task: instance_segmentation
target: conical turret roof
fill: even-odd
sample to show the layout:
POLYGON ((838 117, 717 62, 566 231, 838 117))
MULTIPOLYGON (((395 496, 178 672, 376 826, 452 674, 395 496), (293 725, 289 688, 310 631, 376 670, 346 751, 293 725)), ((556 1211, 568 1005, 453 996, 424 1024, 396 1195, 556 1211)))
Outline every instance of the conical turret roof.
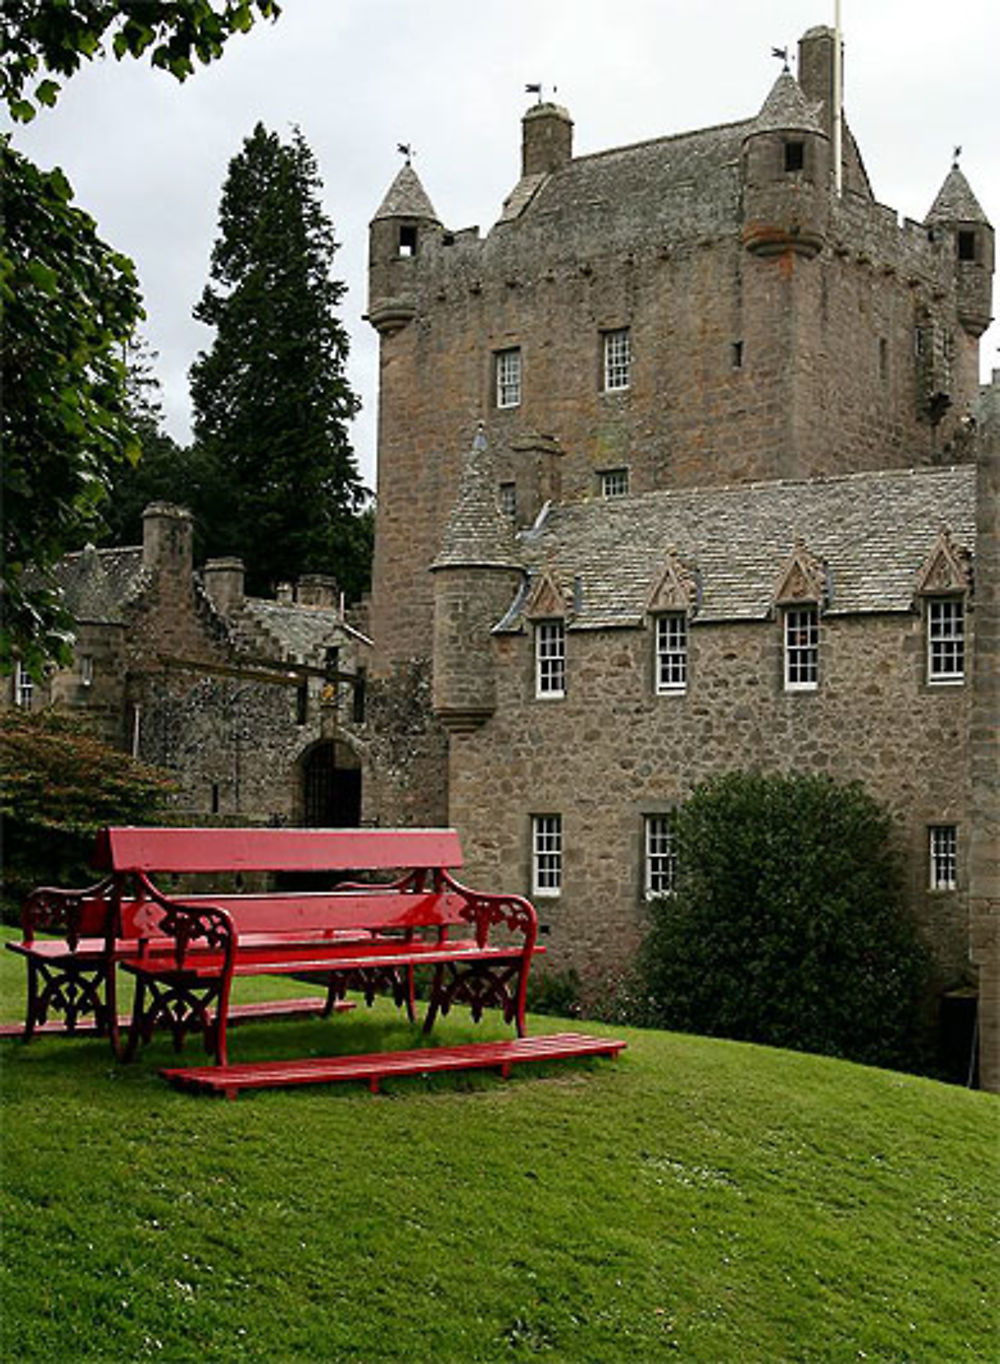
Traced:
POLYGON ((517 567, 512 520, 500 510, 493 466, 484 430, 480 427, 466 460, 456 501, 446 524, 440 551, 432 568, 467 566, 484 567, 517 567))
POLYGON ((989 225, 989 221, 977 200, 964 174, 956 161, 951 168, 924 220, 925 224, 937 222, 953 223, 962 222, 977 222, 989 225))
POLYGON ((426 219, 435 222, 439 221, 435 210, 416 172, 408 161, 396 175, 375 215, 375 219, 395 217, 426 219))
POLYGON ((809 103, 799 83, 789 71, 785 70, 779 75, 749 131, 753 133, 769 131, 799 131, 823 134, 824 130, 819 118, 817 109, 809 103))

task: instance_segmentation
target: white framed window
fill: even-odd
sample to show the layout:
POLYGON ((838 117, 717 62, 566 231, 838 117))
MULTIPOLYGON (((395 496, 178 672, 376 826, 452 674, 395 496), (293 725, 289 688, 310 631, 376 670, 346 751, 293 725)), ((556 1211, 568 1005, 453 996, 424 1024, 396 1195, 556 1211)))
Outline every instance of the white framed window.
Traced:
POLYGON ((535 632, 536 697, 558 698, 565 696, 566 682, 565 624, 561 619, 536 623, 535 632))
POLYGON ((498 504, 502 514, 512 519, 516 516, 517 499, 516 494, 516 482, 501 482, 498 491, 498 504))
POLYGON ((954 685, 963 683, 965 678, 965 622, 964 601, 958 597, 928 598, 926 606, 927 678, 929 683, 937 685, 954 685))
POLYGON ((556 814, 532 815, 532 893, 537 896, 558 896, 561 891, 562 863, 562 826, 561 815, 556 814))
POLYGON ((957 827, 953 825, 936 825, 929 828, 929 885, 931 890, 953 890, 957 888, 957 827))
POLYGON ((672 894, 676 888, 677 860, 674 834, 673 815, 667 814, 645 816, 644 863, 644 891, 647 899, 672 894))
POLYGON ((26 710, 32 710, 34 697, 34 682, 30 674, 18 661, 15 666, 13 699, 15 705, 26 710))
POLYGON ((630 328, 623 328, 603 332, 603 383, 605 391, 621 391, 629 388, 630 382, 631 358, 630 328))
POLYGON ((600 472, 600 488, 601 496, 606 499, 620 497, 627 495, 629 491, 629 472, 627 468, 618 468, 600 472))
POLYGON ((511 408, 519 406, 521 402, 522 376, 521 355, 520 347, 495 352, 496 407, 501 408, 511 408))
POLYGON ((655 618, 655 690, 657 694, 676 694, 686 692, 688 668, 688 631, 687 618, 683 612, 660 615, 655 618))
POLYGON ((785 690, 815 690, 818 685, 819 628, 819 612, 816 606, 787 608, 784 614, 784 680, 785 690))

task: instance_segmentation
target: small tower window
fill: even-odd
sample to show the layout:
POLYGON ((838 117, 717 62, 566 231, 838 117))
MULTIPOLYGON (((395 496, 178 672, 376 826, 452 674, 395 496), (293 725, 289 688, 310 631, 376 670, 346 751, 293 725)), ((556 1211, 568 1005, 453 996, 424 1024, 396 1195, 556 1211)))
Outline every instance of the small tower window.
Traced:
POLYGON ((804 170, 804 158, 805 146, 802 141, 789 141, 784 144, 784 168, 786 172, 797 172, 804 170))
POLYGON ((969 230, 959 230, 957 234, 957 253, 959 261, 976 261, 976 233, 969 230))
POLYGON ((399 257, 414 257, 417 253, 417 227, 412 225, 402 225, 399 230, 399 257))
POLYGON ((888 342, 886 338, 880 338, 878 344, 878 355, 879 375, 882 380, 886 380, 888 376, 888 342))
POLYGON ((743 366, 743 353, 744 345, 742 340, 737 340, 732 343, 731 348, 731 361, 733 369, 741 369, 743 366))
POLYGON ((499 486, 498 501, 501 513, 511 519, 516 517, 517 504, 516 491, 516 482, 501 482, 499 486))

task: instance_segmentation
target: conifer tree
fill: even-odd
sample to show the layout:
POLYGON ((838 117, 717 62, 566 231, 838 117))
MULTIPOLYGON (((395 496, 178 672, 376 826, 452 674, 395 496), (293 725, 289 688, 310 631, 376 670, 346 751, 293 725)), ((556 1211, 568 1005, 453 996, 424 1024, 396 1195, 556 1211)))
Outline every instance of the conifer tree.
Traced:
POLYGON ((321 185, 315 160, 297 128, 288 144, 259 124, 231 162, 221 197, 218 238, 212 251, 210 280, 193 315, 217 330, 211 350, 198 356, 190 372, 195 434, 205 466, 202 486, 223 489, 214 506, 204 508, 208 553, 243 556, 250 591, 268 590, 278 581, 310 572, 332 573, 350 598, 367 586, 366 537, 358 535, 358 516, 366 497, 348 435, 348 422, 360 406, 344 375, 349 339, 336 311, 346 287, 331 275, 336 244, 331 223, 320 206, 321 185))

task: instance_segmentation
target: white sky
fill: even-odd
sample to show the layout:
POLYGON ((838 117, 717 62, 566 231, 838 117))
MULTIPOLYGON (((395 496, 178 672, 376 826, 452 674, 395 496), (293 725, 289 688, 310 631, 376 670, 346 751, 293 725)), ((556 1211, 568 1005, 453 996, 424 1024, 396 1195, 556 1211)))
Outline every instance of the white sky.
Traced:
MULTIPOLYGON (((61 165, 106 242, 135 260, 149 316, 144 330, 155 352, 169 430, 183 442, 190 437, 187 368, 213 334, 190 316, 205 283, 226 167, 258 119, 285 137, 296 122, 317 158, 325 187, 324 205, 341 243, 335 271, 350 286, 341 310, 353 342, 348 374, 365 407, 352 433, 362 475, 371 486, 375 478, 377 351, 375 334, 365 322, 367 225, 401 162, 396 143, 413 143, 416 169, 442 221, 453 230, 477 224, 485 234, 519 173, 520 117, 533 100, 523 86, 539 80, 574 117, 576 155, 744 118, 757 112, 780 69, 770 47, 791 47, 810 26, 835 22, 832 0, 505 0, 285 0, 282 18, 231 40, 223 58, 181 84, 143 62, 98 61, 67 82, 58 105, 14 133, 14 143, 44 167, 61 165)), ((948 170, 955 145, 962 144, 961 165, 989 219, 1000 227, 999 0, 842 0, 846 114, 861 148, 877 199, 906 216, 922 220, 948 170)), ((1000 325, 995 324, 981 341, 984 377, 999 364, 1000 325)))

